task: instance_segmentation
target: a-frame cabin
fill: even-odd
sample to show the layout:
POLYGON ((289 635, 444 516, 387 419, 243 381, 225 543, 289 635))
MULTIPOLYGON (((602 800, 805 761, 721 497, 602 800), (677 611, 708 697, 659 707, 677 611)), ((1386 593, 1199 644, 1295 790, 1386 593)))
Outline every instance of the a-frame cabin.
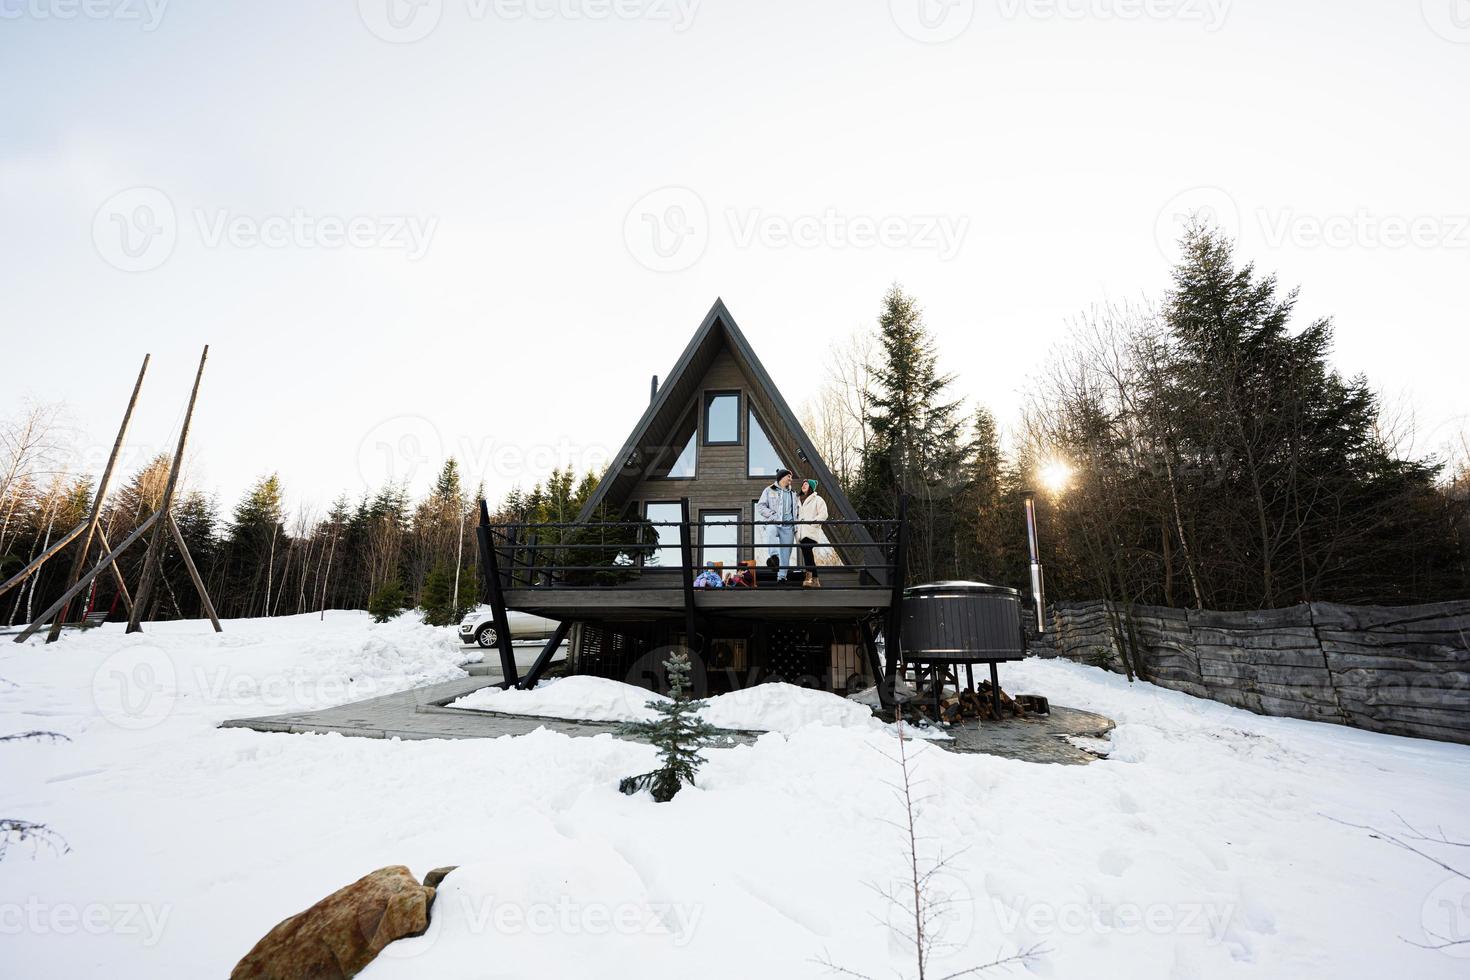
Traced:
MULTIPOLYGON (((574 525, 490 525, 482 527, 481 551, 492 604, 557 620, 567 626, 569 670, 647 684, 671 648, 688 648, 695 659, 697 687, 719 691, 775 679, 838 691, 882 679, 874 638, 886 627, 901 591, 902 520, 866 520, 859 516, 722 301, 716 301, 643 413, 574 525), (831 517, 826 529, 837 564, 822 567, 822 589, 801 589, 797 570, 780 586, 766 569, 765 527, 758 522, 753 505, 780 466, 818 481, 831 517), (700 569, 715 561, 728 571, 753 559, 761 568, 759 587, 697 590, 691 584, 700 569), (605 544, 630 542, 636 533, 639 548, 605 544)), ((527 679, 534 684, 551 647, 527 679)))

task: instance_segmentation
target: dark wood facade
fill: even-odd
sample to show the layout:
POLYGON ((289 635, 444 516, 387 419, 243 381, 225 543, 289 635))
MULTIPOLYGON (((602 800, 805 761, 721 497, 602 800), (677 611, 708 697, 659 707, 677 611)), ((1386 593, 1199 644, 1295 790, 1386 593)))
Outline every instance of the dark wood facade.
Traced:
POLYGON ((579 516, 576 528, 611 528, 618 522, 653 521, 662 544, 652 559, 641 558, 605 586, 576 585, 554 564, 523 572, 515 553, 537 534, 537 527, 483 528, 482 546, 497 568, 491 602, 568 623, 571 670, 648 683, 671 647, 686 647, 696 654, 698 687, 716 691, 776 679, 834 690, 882 680, 874 640, 901 587, 895 554, 903 523, 862 521, 722 302, 717 301, 664 381, 579 516), (744 590, 691 590, 690 578, 706 561, 764 560, 763 529, 751 526, 756 498, 772 481, 775 464, 818 481, 832 520, 827 529, 841 564, 822 568, 823 589, 800 589, 794 570, 791 584, 744 590), (872 530, 881 523, 891 540, 879 540, 872 530))

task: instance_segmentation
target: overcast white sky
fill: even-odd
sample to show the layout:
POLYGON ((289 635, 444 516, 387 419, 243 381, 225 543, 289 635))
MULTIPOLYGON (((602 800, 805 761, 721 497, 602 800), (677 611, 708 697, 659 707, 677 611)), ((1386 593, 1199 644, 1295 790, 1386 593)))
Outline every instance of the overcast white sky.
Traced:
POLYGON ((194 432, 193 479, 230 502, 255 476, 279 470, 293 501, 324 501, 395 474, 420 488, 445 453, 458 454, 497 494, 566 460, 594 465, 621 442, 645 405, 649 375, 665 373, 716 296, 723 296, 791 403, 799 405, 819 383, 828 346, 875 317, 883 290, 895 279, 919 297, 962 392, 1011 422, 1026 384, 1075 315, 1100 301, 1156 296, 1165 285, 1176 215, 1202 205, 1239 234, 1241 253, 1302 288, 1301 317, 1335 316, 1338 365, 1416 406, 1423 450, 1437 449, 1465 419, 1470 267, 1470 2, 1461 0, 474 0, 207 3, 187 0, 0 0, 0 298, 4 335, 0 414, 12 414, 25 396, 65 402, 94 458, 106 452, 142 353, 153 352, 129 461, 171 443, 202 343, 212 346, 194 432))

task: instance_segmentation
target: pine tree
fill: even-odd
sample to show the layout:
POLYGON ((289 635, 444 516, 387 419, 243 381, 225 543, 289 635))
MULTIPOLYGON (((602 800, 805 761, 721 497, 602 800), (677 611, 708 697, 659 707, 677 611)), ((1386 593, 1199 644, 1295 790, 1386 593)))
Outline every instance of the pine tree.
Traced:
POLYGON ((685 692, 689 682, 690 664, 687 652, 675 651, 664 664, 671 688, 670 699, 649 701, 647 705, 661 716, 657 720, 625 724, 620 730, 621 734, 647 740, 659 750, 660 767, 648 773, 623 779, 619 787, 624 794, 633 795, 648 788, 656 802, 668 802, 687 783, 694 786, 696 773, 705 761, 700 752, 714 737, 716 729, 704 722, 698 715, 707 702, 688 697, 685 692))
POLYGON ((375 623, 386 623, 400 614, 404 605, 404 591, 402 585, 396 580, 391 580, 378 589, 369 599, 367 607, 375 623))
POLYGON ((455 622, 458 603, 454 594, 454 568, 452 564, 441 562, 434 567, 426 578, 420 604, 423 611, 423 623, 433 626, 445 626, 455 622))
POLYGON ((876 388, 867 399, 868 424, 874 436, 860 463, 859 485, 854 496, 860 513, 873 516, 893 515, 895 502, 902 493, 910 496, 909 576, 920 581, 933 578, 938 572, 952 568, 955 550, 955 495, 963 490, 965 453, 959 401, 947 397, 953 377, 939 373, 934 340, 926 328, 918 303, 895 284, 885 295, 878 325, 880 360, 871 371, 876 388))

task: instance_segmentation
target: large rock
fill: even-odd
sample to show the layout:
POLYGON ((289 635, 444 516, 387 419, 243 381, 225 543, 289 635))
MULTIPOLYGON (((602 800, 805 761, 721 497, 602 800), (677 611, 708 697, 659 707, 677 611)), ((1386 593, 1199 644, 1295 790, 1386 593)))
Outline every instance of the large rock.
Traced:
POLYGON ((391 941, 420 934, 426 929, 435 889, 419 884, 406 866, 390 866, 373 872, 273 927, 233 969, 230 980, 346 980, 359 974, 391 941))

